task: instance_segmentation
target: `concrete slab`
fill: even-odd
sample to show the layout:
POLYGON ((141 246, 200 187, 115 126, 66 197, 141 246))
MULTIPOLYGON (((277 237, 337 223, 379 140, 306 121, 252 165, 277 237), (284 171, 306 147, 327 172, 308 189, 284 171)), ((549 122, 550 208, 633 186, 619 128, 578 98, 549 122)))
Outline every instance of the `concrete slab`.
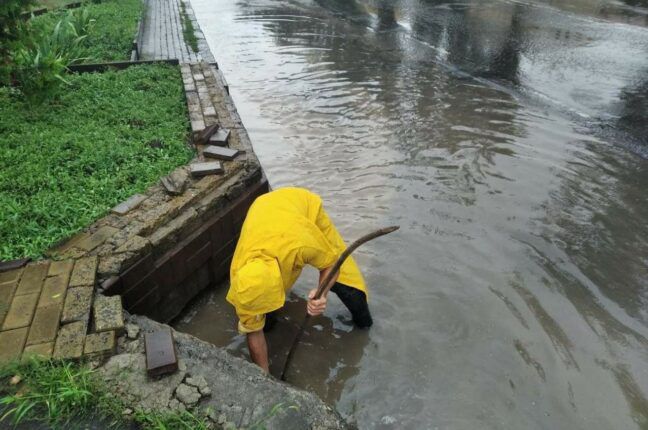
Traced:
POLYGON ((82 356, 87 326, 84 322, 74 322, 62 326, 59 330, 55 344, 53 354, 53 358, 66 359, 77 359, 82 356))
POLYGON ((71 272, 74 265, 74 260, 65 260, 61 261, 51 261, 47 276, 64 276, 69 277, 71 272))
POLYGON ((62 323, 67 323, 77 321, 81 321, 87 324, 89 320, 94 292, 92 287, 74 287, 68 289, 67 292, 61 320, 62 323))
POLYGON ((120 296, 112 296, 108 297, 100 295, 97 295, 93 308, 94 324, 96 332, 108 331, 113 330, 120 332, 124 329, 124 322, 122 304, 120 296))
POLYGON ((37 307, 45 307, 57 304, 63 304, 68 283, 67 282, 67 277, 60 275, 62 276, 47 277, 44 283, 37 307))
POLYGON ((38 308, 34 316, 29 332, 27 341, 27 345, 32 345, 41 343, 54 341, 58 330, 60 317, 62 309, 62 302, 50 306, 38 308))
POLYGON ((49 359, 52 355, 53 350, 54 346, 54 342, 48 342, 44 343, 26 346, 22 354, 22 359, 27 360, 34 357, 45 359, 49 359))
POLYGON ((220 128, 215 134, 210 137, 209 142, 210 145, 222 146, 226 146, 229 140, 230 132, 231 131, 225 128, 220 128))
POLYGON ((85 286, 94 286, 97 266, 98 266, 98 258, 94 256, 82 258, 76 261, 69 284, 70 287, 85 286))
POLYGON ((111 212, 118 215, 124 215, 128 213, 132 210, 138 207, 147 197, 147 196, 140 194, 135 194, 123 202, 112 208, 111 212))
POLYGON ((114 331, 108 331, 104 332, 90 334, 86 336, 84 351, 84 355, 90 358, 104 358, 114 354, 116 347, 116 337, 114 331))
POLYGON ((105 242, 109 238, 111 237, 119 231, 119 229, 109 226, 103 226, 89 236, 79 241, 76 245, 77 248, 87 251, 90 251, 94 249, 105 242))

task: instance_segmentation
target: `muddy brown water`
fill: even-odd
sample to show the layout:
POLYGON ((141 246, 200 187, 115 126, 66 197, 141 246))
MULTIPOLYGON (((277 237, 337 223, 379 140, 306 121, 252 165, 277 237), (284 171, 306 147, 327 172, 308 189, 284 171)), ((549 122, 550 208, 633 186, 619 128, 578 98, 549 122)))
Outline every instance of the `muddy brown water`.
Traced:
MULTIPOLYGON (((325 316, 313 322, 288 374, 289 382, 316 392, 362 429, 647 429, 648 425, 648 103, 648 8, 644 1, 566 0, 526 1, 192 0, 198 19, 230 85, 233 96, 272 186, 301 185, 321 194, 335 223, 349 241, 377 227, 400 223, 401 231, 360 248, 356 257, 368 281, 375 324, 369 332, 354 329, 344 308, 333 296, 325 316)), ((214 288, 180 319, 175 326, 244 356, 244 339, 236 334, 234 314, 224 302, 225 288, 214 288)), ((303 314, 303 300, 294 297, 270 340, 273 366, 278 367, 303 314)), ((295 288, 298 297, 315 284, 315 274, 308 271, 295 288)))

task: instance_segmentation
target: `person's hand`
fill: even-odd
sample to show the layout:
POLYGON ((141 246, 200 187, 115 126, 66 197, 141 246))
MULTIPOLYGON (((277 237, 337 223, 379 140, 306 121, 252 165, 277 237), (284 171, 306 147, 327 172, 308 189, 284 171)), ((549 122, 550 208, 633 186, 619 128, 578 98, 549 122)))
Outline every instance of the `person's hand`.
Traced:
POLYGON ((317 316, 322 314, 326 308, 327 298, 324 296, 316 300, 314 299, 317 289, 313 289, 308 293, 307 309, 307 313, 312 316, 317 316))

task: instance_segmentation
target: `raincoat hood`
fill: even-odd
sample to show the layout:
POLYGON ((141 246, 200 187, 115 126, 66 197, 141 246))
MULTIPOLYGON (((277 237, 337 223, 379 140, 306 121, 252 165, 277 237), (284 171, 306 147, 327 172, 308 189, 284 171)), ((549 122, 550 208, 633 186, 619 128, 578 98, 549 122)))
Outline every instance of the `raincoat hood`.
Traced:
POLYGON ((262 315, 273 311, 282 307, 285 301, 285 293, 280 268, 275 258, 257 257, 249 260, 238 270, 233 273, 230 290, 227 296, 227 300, 243 313, 251 315, 262 315))

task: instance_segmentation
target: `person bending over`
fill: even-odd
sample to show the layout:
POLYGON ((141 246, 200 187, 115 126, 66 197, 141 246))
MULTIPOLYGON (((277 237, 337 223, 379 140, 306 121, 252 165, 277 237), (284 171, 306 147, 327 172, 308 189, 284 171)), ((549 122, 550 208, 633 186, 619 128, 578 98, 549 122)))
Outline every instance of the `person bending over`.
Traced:
MULTIPOLYGON (((287 293, 299 277, 304 266, 311 265, 320 271, 320 283, 346 247, 345 243, 322 206, 321 197, 307 190, 300 188, 280 188, 257 198, 251 206, 243 224, 230 269, 230 286, 226 300, 234 306, 239 319, 238 330, 246 335, 251 359, 267 373, 269 369, 267 344, 264 333, 264 326, 269 325, 273 312, 283 307, 287 293)), ((361 273, 354 259, 350 256, 341 267, 330 290, 336 294, 351 313, 355 326, 368 329, 373 323, 367 301, 367 288, 361 273)), ((308 292, 307 313, 313 316, 322 314, 326 308, 327 296, 313 300, 317 287, 308 292)))

